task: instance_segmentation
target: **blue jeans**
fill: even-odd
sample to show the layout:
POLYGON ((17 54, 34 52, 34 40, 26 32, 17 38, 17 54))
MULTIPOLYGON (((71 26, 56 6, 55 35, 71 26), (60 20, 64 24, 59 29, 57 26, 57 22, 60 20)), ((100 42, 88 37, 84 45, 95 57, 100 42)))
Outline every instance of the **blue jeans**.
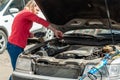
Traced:
MULTIPOLYGON (((24 49, 20 47, 15 45, 8 42, 7 45, 7 49, 10 57, 13 70, 15 70, 16 64, 17 59, 20 53, 24 51, 24 49)), ((11 80, 11 77, 8 79, 11 80)))

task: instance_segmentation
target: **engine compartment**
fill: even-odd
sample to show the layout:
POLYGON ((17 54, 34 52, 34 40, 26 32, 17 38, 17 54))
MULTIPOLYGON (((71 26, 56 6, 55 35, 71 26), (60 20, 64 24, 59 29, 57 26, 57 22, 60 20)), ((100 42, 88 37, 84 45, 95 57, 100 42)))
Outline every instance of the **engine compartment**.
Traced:
POLYGON ((28 49, 19 56, 23 58, 27 58, 31 59, 31 63, 32 71, 35 73, 33 74, 49 76, 54 77, 71 78, 76 79, 79 77, 77 76, 82 76, 83 73, 86 66, 89 65, 94 65, 98 64, 105 55, 105 51, 104 53, 103 48, 105 46, 98 46, 82 45, 78 43, 79 44, 72 44, 70 40, 70 45, 68 40, 66 44, 66 40, 62 39, 53 39, 48 41, 47 41, 43 43, 37 44, 34 46, 28 49))
POLYGON ((46 55, 50 57, 53 57, 57 59, 81 59, 90 60, 102 57, 104 56, 100 53, 103 53, 101 52, 101 48, 99 47, 100 48, 93 46, 95 47, 91 46, 93 47, 89 46, 85 46, 77 45, 63 45, 65 46, 62 45, 58 47, 59 46, 54 46, 50 45, 48 46, 50 47, 46 46, 41 47, 42 50, 36 52, 35 55, 44 55, 42 56, 46 55))
POLYGON ((42 44, 38 44, 30 48, 23 53, 23 56, 28 56, 28 54, 32 56, 31 57, 35 58, 34 57, 36 56, 41 59, 44 57, 48 57, 47 61, 48 60, 50 59, 48 58, 63 59, 81 59, 88 60, 92 60, 104 57, 104 52, 102 50, 103 46, 94 46, 86 45, 76 44, 72 44, 70 40, 70 45, 69 42, 65 43, 67 42, 63 39, 53 39, 48 41, 46 42, 45 42, 42 44))

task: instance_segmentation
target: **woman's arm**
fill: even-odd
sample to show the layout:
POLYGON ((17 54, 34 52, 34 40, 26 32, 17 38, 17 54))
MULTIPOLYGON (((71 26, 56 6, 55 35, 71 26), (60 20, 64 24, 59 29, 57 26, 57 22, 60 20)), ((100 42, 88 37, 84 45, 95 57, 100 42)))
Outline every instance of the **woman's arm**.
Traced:
POLYGON ((62 32, 52 27, 54 25, 52 25, 47 21, 37 16, 37 15, 30 12, 29 11, 27 18, 28 19, 32 21, 40 24, 53 31, 56 37, 58 38, 62 38, 63 34, 62 32))

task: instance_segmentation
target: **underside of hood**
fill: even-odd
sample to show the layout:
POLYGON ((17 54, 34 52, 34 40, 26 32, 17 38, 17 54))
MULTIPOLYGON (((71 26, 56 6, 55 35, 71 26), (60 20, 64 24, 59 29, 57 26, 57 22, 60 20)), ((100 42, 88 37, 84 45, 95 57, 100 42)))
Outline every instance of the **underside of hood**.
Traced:
POLYGON ((46 19, 50 22, 58 25, 62 25, 67 23, 69 21, 75 18, 84 19, 104 19, 108 18, 107 14, 107 10, 110 14, 110 16, 111 20, 112 20, 118 23, 120 22, 120 17, 119 19, 120 13, 120 0, 106 0, 106 1, 108 5, 108 10, 106 7, 105 0, 35 0, 38 5, 39 6, 46 17, 46 19))

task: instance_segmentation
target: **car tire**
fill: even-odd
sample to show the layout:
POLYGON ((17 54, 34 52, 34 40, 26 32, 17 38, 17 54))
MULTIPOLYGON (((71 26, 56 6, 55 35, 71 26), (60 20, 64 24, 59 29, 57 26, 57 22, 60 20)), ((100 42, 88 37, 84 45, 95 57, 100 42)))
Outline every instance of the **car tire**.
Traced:
POLYGON ((0 54, 1 54, 5 51, 7 42, 7 36, 4 31, 0 30, 0 54))

